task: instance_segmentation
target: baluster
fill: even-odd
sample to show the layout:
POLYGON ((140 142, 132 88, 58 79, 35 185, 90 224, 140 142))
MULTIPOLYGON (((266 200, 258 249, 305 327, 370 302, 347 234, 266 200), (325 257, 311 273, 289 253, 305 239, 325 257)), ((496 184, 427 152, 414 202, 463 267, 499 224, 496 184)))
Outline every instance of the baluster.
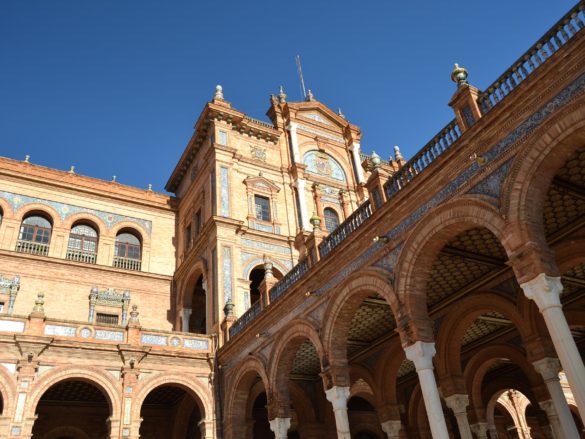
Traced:
POLYGON ((565 26, 561 26, 560 30, 559 30, 564 40, 563 44, 567 42, 570 38, 570 37, 566 31, 564 27, 565 26))
POLYGON ((578 32, 578 29, 574 26, 572 21, 570 19, 567 21, 567 25, 569 30, 573 35, 578 32))
POLYGON ((581 19, 580 18, 577 12, 576 12, 572 14, 571 17, 574 21, 578 29, 584 27, 585 25, 581 19))

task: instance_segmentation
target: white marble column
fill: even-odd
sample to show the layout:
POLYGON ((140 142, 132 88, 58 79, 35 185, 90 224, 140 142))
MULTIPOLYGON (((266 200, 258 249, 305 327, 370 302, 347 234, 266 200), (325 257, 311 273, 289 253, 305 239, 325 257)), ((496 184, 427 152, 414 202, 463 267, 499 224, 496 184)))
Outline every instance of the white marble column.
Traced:
POLYGON ((300 212, 301 220, 301 226, 302 230, 309 231, 311 230, 309 223, 309 218, 306 205, 305 185, 306 181, 302 179, 298 179, 295 183, 295 187, 297 188, 297 195, 299 198, 299 204, 298 202, 300 212))
POLYGON ((560 363, 558 359, 554 358, 544 358, 533 363, 534 368, 542 376, 552 400, 540 403, 541 408, 546 412, 554 434, 557 439, 565 438, 580 437, 561 386, 559 377, 560 367, 560 363))
POLYGON ((300 163, 300 154, 298 144, 297 132, 298 124, 294 122, 290 122, 287 128, 290 133, 291 143, 292 155, 293 163, 300 163))
POLYGON ((585 367, 582 360, 562 309, 560 298, 560 294, 563 288, 559 277, 552 277, 542 273, 533 279, 521 285, 525 295, 530 299, 534 300, 542 314, 556 351, 574 396, 581 418, 585 420, 585 367))
POLYGON ((357 175, 356 174, 358 184, 365 183, 365 179, 361 163, 360 152, 360 143, 353 143, 350 147, 352 152, 353 159, 357 175))
POLYGON ((477 439, 488 439, 488 427, 487 423, 483 422, 478 422, 480 423, 472 424, 470 427, 473 433, 476 435, 477 439))
POLYGON ((275 439, 287 439, 287 434, 291 424, 291 418, 275 418, 269 421, 270 429, 275 433, 275 439))
POLYGON ((452 410, 456 418, 458 426, 461 439, 473 439, 472 434, 468 420, 467 415, 467 407, 469 404, 469 399, 468 395, 464 394, 455 394, 448 397, 444 398, 447 406, 452 410))
POLYGON ((418 376, 433 439, 449 439, 448 433, 441 404, 441 401, 433 371, 432 359, 436 352, 434 343, 417 341, 416 343, 404 348, 405 353, 407 358, 414 363, 418 376))
POLYGON ((350 388, 348 387, 335 386, 325 392, 327 400, 331 402, 334 412, 338 439, 351 439, 347 408, 347 403, 350 393, 350 388))
POLYGON ((183 308, 182 313, 182 332, 189 332, 189 322, 192 311, 190 308, 183 308))
POLYGON ((400 439, 400 430, 402 429, 401 420, 387 420, 389 421, 382 422, 381 425, 382 430, 386 433, 388 439, 400 439))

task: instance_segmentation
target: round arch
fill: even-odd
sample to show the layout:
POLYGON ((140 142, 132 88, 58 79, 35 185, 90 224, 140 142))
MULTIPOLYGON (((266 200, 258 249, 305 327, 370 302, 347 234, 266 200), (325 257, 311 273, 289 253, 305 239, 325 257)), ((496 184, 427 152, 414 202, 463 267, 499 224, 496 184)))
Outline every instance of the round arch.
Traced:
POLYGON ((0 413, 3 417, 7 416, 11 418, 13 414, 14 406, 14 401, 16 400, 17 390, 17 384, 14 375, 8 372, 4 367, 0 365, 0 394, 2 398, 3 405, 3 409, 1 413, 0 413))
MULTIPOLYGON (((39 402, 44 393, 54 385, 64 381, 75 380, 83 381, 95 386, 102 392, 109 406, 111 417, 110 425, 113 432, 117 428, 119 420, 119 415, 121 411, 121 390, 119 384, 114 378, 106 372, 95 367, 89 366, 83 368, 75 366, 59 366, 43 374, 38 380, 34 381, 31 391, 27 399, 23 419, 34 419, 36 410, 39 402)), ((32 433, 32 424, 26 428, 30 431, 23 431, 23 435, 32 433)))
POLYGON ((185 306, 185 299, 186 295, 192 293, 192 290, 198 280, 199 276, 203 276, 203 280, 207 282, 207 262, 204 258, 200 257, 193 263, 188 272, 182 279, 178 287, 177 285, 179 293, 177 297, 177 306, 185 306))
MULTIPOLYGON (((345 163, 347 159, 342 157, 335 152, 337 151, 322 151, 318 149, 318 145, 312 141, 307 141, 298 146, 302 152, 302 161, 307 167, 307 172, 319 175, 323 175, 317 168, 313 158, 317 154, 321 154, 326 156, 333 162, 328 164, 331 168, 332 173, 337 174, 338 177, 329 176, 329 178, 337 182, 337 184, 341 184, 345 185, 348 183, 347 172, 342 163, 345 163)), ((347 167, 348 171, 351 168, 347 167)))
POLYGON ((274 396, 285 401, 290 399, 288 384, 288 379, 294 358, 301 344, 306 340, 311 342, 318 354, 321 366, 323 366, 324 354, 323 346, 316 328, 308 322, 304 320, 297 319, 290 322, 281 332, 274 344, 271 354, 271 360, 268 366, 268 377, 269 387, 274 391, 274 396))
POLYGON ((96 229, 100 237, 108 235, 108 228, 101 218, 88 212, 79 212, 71 215, 66 218, 63 223, 63 227, 69 230, 77 223, 82 223, 87 222, 96 229))
POLYGON ((436 341, 437 351, 436 360, 437 373, 439 377, 450 376, 462 376, 461 361, 461 342, 466 331, 475 320, 484 313, 492 311, 498 312, 511 320, 520 334, 522 341, 526 342, 530 335, 536 331, 530 327, 530 317, 521 315, 512 301, 494 293, 483 292, 462 298, 449 312, 445 317, 444 322, 441 326, 436 341))
POLYGON ((199 380, 196 376, 190 375, 171 373, 160 373, 144 381, 141 381, 136 387, 134 400, 132 406, 132 419, 139 419, 142 406, 144 401, 148 395, 150 393, 157 388, 166 385, 180 388, 185 391, 197 402, 203 419, 211 419, 213 411, 213 405, 209 391, 199 380))
MULTIPOLYGON (((265 261, 262 256, 256 256, 247 260, 246 259, 246 264, 242 271, 244 279, 249 279, 251 273, 253 269, 260 268, 264 268, 263 266, 265 261)), ((275 268, 278 272, 284 276, 291 268, 287 267, 281 262, 278 259, 270 258, 270 262, 273 264, 273 268, 275 268)))
POLYGON ((351 275, 339 288, 331 299, 325 312, 321 329, 323 347, 328 355, 328 363, 342 366, 347 364, 347 342, 345 335, 349 329, 353 315, 364 299, 373 293, 379 294, 389 304, 393 317, 396 321, 397 302, 394 292, 387 278, 380 272, 373 270, 361 270, 351 275))
POLYGON ((505 221, 499 213, 491 204, 472 197, 451 201, 428 213, 424 219, 412 230, 399 256, 396 268, 396 292, 398 297, 404 305, 406 314, 416 321, 428 321, 426 297, 426 284, 429 274, 429 270, 441 250, 448 241, 464 231, 476 227, 484 227, 494 234, 509 255, 510 253, 506 247, 505 238, 505 221))
POLYGON ((392 404, 398 404, 397 382, 399 369, 406 358, 405 353, 398 339, 396 340, 388 350, 384 357, 380 362, 380 367, 377 368, 375 376, 376 388, 380 390, 382 401, 392 404))
POLYGON ((149 248, 151 243, 149 233, 143 226, 136 222, 128 221, 122 221, 117 223, 109 230, 108 235, 114 239, 116 238, 118 234, 125 231, 130 232, 134 232, 139 239, 143 247, 149 248))
POLYGON ((27 215, 35 213, 44 214, 48 217, 53 227, 58 226, 62 224, 61 216, 55 209, 48 205, 40 203, 30 203, 22 206, 16 210, 13 217, 22 223, 22 222, 27 215))
POLYGON ((82 430, 76 427, 72 426, 61 426, 63 427, 58 427, 50 431, 41 438, 44 439, 57 439, 61 437, 71 437, 77 439, 91 439, 89 435, 88 435, 82 430))
POLYGON ((3 214, 3 218, 10 218, 10 219, 14 217, 14 210, 11 205, 7 200, 1 197, 0 198, 0 209, 2 210, 3 214))

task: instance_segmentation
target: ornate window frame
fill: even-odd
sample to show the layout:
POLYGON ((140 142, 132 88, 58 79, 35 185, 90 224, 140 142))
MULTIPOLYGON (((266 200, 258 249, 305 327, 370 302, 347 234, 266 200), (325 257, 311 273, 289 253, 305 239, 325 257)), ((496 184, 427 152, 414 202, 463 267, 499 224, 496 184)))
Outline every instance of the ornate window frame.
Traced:
POLYGON ((249 177, 244 180, 248 202, 248 213, 247 217, 248 225, 251 229, 271 233, 280 234, 280 228, 281 224, 278 220, 278 216, 277 199, 280 188, 269 180, 261 176, 256 177, 249 177), (268 198, 270 202, 270 221, 264 221, 256 218, 255 205, 254 197, 257 195, 263 197, 268 198))

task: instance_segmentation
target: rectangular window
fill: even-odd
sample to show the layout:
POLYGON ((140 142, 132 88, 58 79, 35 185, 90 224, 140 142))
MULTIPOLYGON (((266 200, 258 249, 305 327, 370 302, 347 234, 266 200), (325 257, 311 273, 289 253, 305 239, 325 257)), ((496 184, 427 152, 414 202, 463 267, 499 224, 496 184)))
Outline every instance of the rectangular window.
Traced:
POLYGON ((268 198, 262 196, 256 195, 254 196, 255 208, 255 215, 256 219, 264 221, 271 221, 270 214, 270 202, 268 198))
POLYGON ((97 313, 96 316, 96 323, 110 324, 114 324, 117 325, 118 323, 118 319, 119 319, 118 315, 114 314, 101 313, 97 313))
POLYGON ((192 240, 191 227, 191 225, 188 225, 185 230, 185 244, 184 242, 185 250, 186 250, 190 249, 192 240))
POLYGON ((228 137, 227 132, 223 130, 219 130, 218 143, 221 145, 227 145, 228 143, 228 137))

